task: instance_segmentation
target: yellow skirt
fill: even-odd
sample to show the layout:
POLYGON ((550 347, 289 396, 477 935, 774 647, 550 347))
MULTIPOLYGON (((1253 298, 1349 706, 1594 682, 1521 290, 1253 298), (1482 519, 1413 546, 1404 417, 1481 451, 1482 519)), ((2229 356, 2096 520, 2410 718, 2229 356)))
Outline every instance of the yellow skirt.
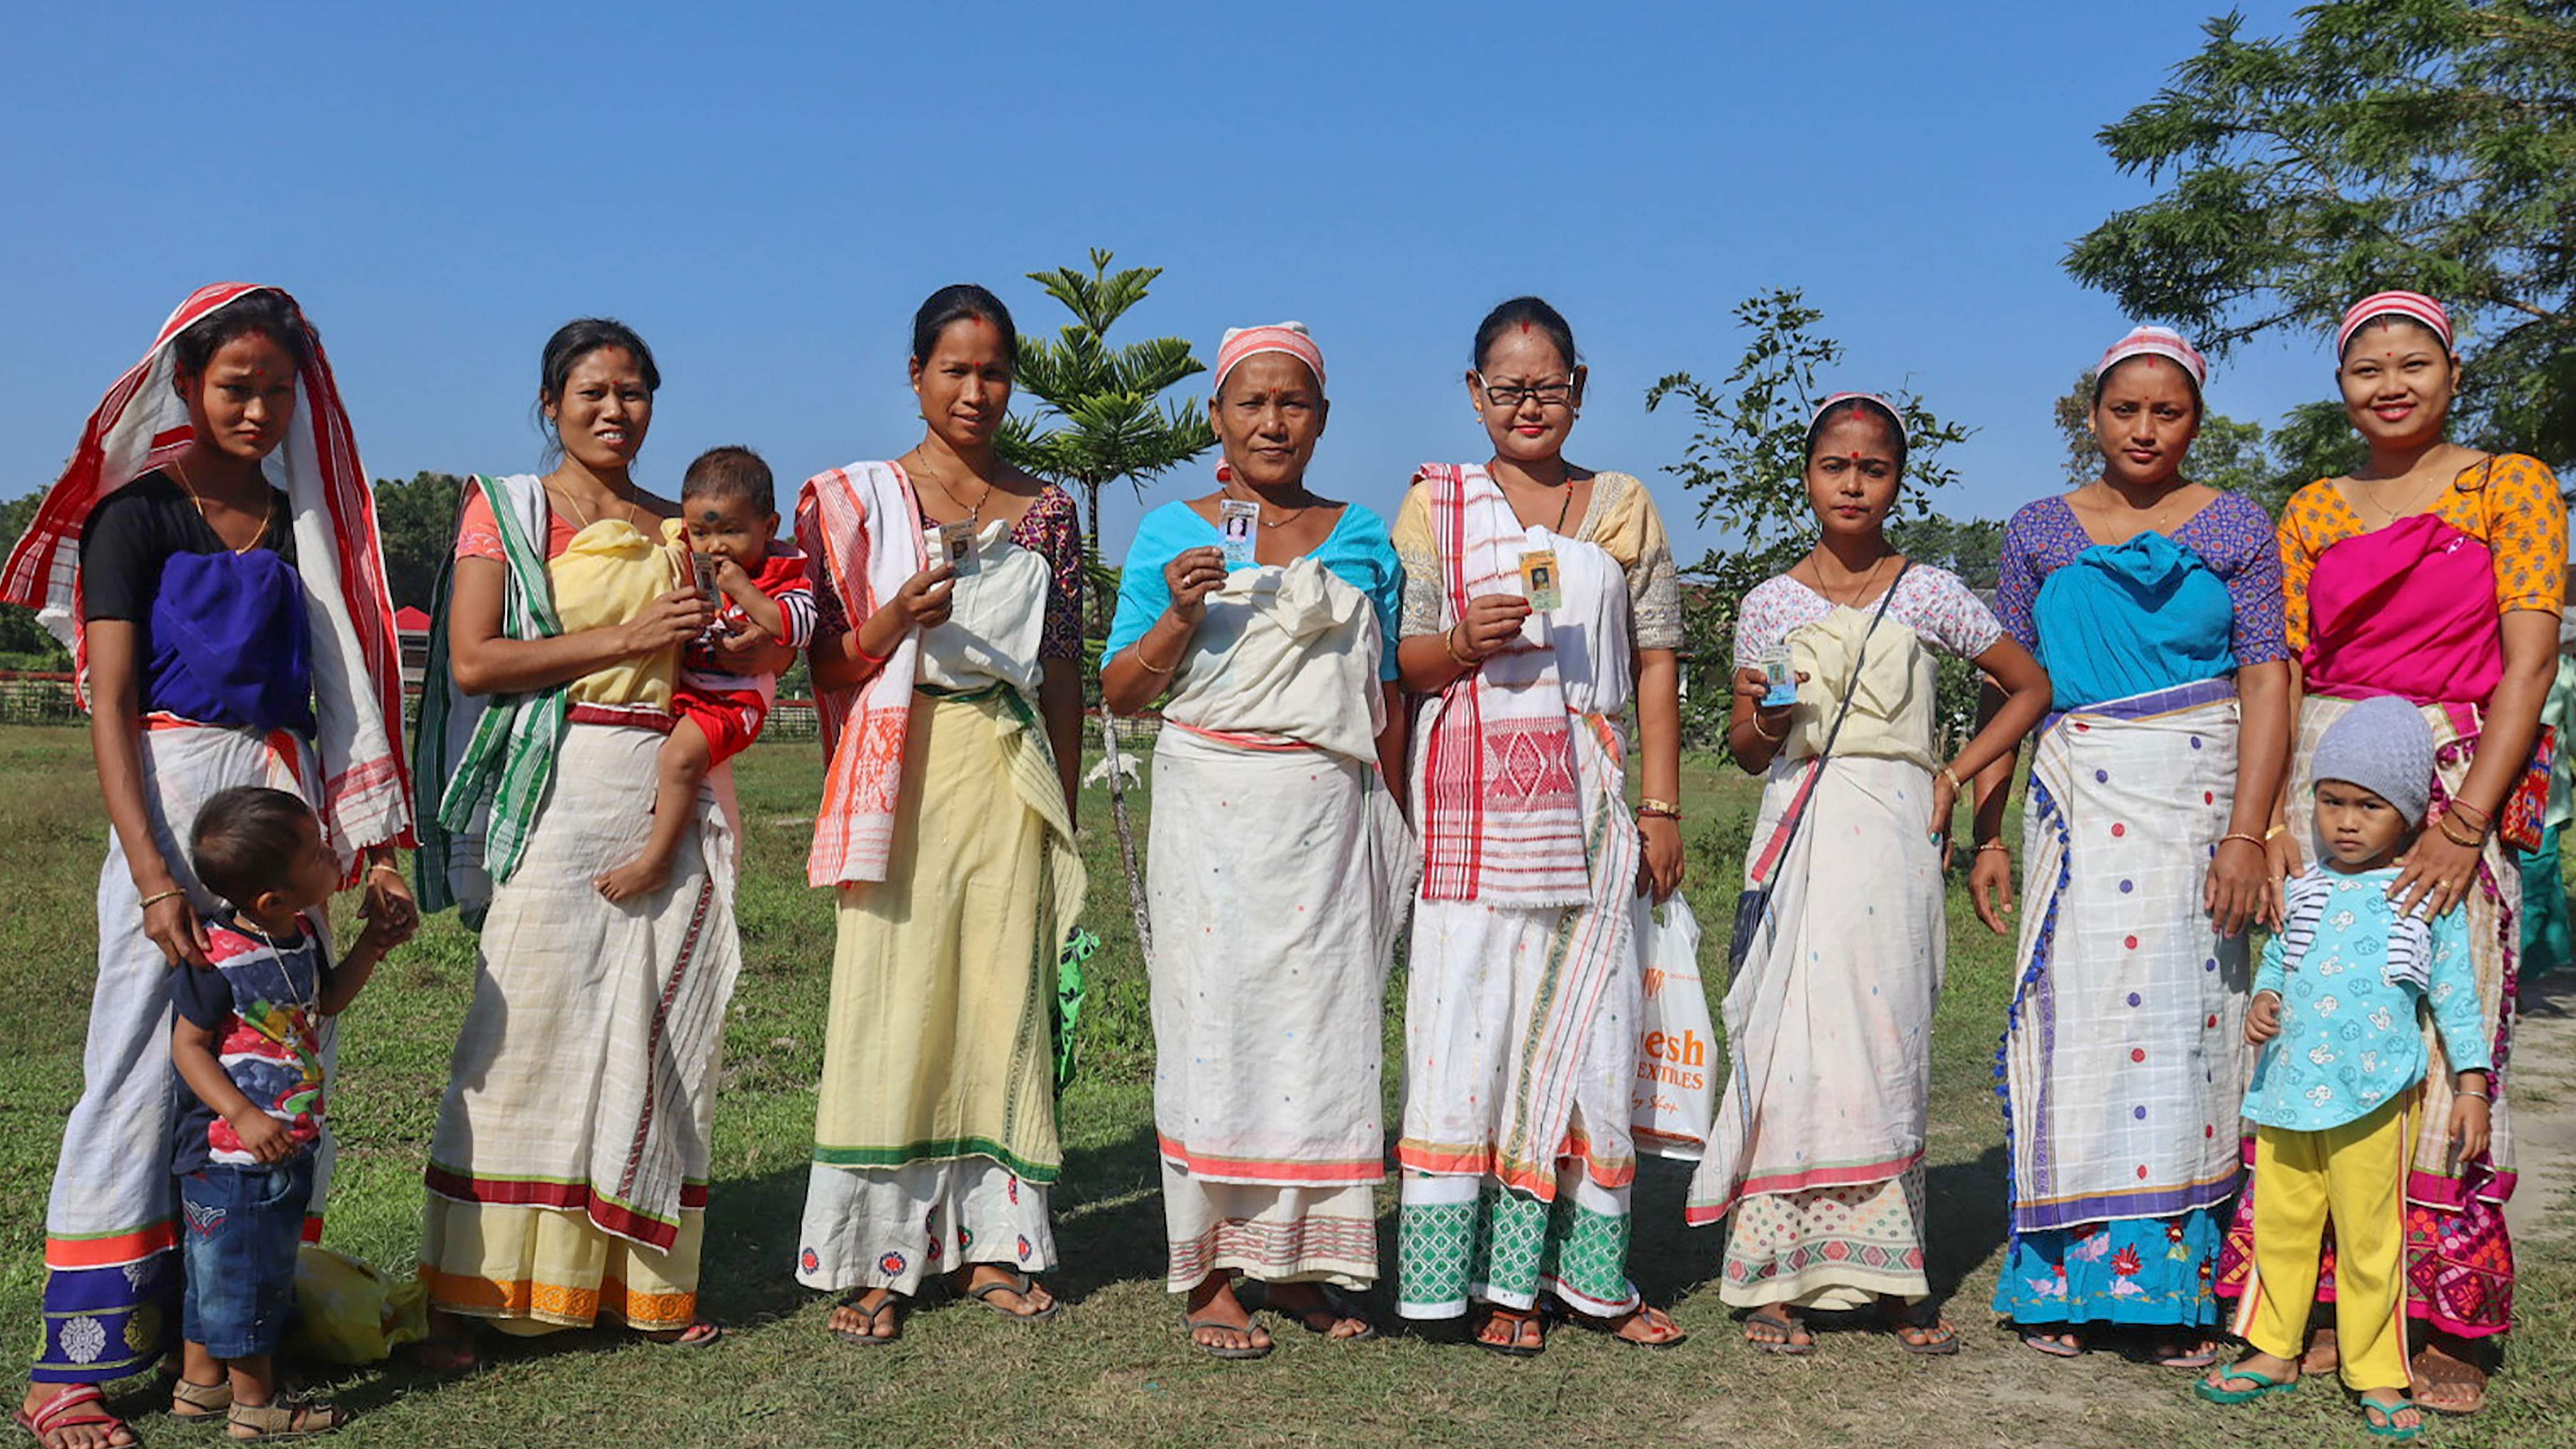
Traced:
POLYGON ((491 1321, 495 1329, 530 1336, 611 1320, 639 1330, 684 1329, 696 1320, 704 1210, 683 1208, 673 1248, 662 1252, 602 1231, 581 1212, 531 1206, 480 1204, 430 1197, 420 1274, 437 1309, 491 1321))

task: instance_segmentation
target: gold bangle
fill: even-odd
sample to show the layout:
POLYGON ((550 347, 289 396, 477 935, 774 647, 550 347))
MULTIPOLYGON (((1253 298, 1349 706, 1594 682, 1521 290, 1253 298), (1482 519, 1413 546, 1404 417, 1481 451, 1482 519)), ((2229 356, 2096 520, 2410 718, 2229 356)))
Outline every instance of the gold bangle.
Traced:
POLYGON ((172 888, 143 897, 140 902, 140 909, 148 910, 152 906, 161 901, 186 895, 184 888, 172 888))
POLYGON ((2271 825, 2264 834, 2263 841, 2267 843, 2288 833, 2290 828, 2286 823, 2271 825))
POLYGON ((1776 736, 1763 729, 1760 714, 1757 712, 1749 716, 1749 720, 1758 737, 1766 741, 1777 744, 1785 741, 1786 731, 1776 736))
POLYGON ((1444 649, 1452 661, 1463 669, 1473 669, 1481 662, 1474 657, 1461 653, 1455 642, 1455 636, 1459 625, 1453 625, 1450 629, 1444 630, 1441 636, 1444 649))
POLYGON ((1975 853, 1981 853, 1989 851, 2009 851, 2009 846, 1999 839, 1986 841, 1976 844, 1975 853))
POLYGON ((2447 810, 2438 827, 2440 833, 2453 844, 2468 849, 2482 849, 2485 842, 2485 833, 2481 831, 2464 840, 2452 831, 2450 817, 2447 810))
POLYGON ((390 873, 399 881, 406 879, 398 866, 389 861, 372 861, 368 867, 369 872, 382 871, 390 873))
POLYGON ((1951 764, 1944 764, 1939 772, 1939 778, 1947 780, 1952 786, 1955 792, 1964 792, 1968 789, 1966 783, 1960 778, 1951 764))
POLYGON ((1680 807, 1676 802, 1650 797, 1641 797, 1636 813, 1642 817, 1660 817, 1679 821, 1681 817, 1680 807))
POLYGON ((1150 663, 1143 651, 1144 640, 1140 638, 1136 643, 1129 646, 1128 654, 1138 666, 1153 675, 1168 677, 1175 673, 1180 661, 1176 659, 1170 667, 1157 667, 1150 663))
POLYGON ((2255 845, 2259 851, 2265 844, 2263 839, 2248 832, 2230 831, 2220 837, 2221 844, 2231 840, 2244 842, 2255 845))

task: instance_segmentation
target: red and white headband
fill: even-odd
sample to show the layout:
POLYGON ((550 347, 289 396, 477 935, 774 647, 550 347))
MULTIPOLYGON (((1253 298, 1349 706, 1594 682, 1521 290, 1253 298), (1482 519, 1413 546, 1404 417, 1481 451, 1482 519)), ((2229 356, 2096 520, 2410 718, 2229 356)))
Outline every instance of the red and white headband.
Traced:
POLYGON ((1843 391, 1831 395, 1818 404, 1811 416, 1809 428, 1812 435, 1834 409, 1847 404, 1866 404, 1879 410, 1894 424, 1899 440, 1910 447, 1910 436, 1902 411, 1893 400, 1881 394, 1862 391, 1843 391))
POLYGON ((1321 352, 1302 322, 1286 321, 1276 324, 1230 329, 1224 333, 1218 354, 1214 381, 1215 389, 1221 391, 1225 379, 1235 367, 1250 357, 1264 353, 1282 353, 1303 361, 1311 371, 1319 391, 1325 387, 1325 369, 1321 352))
POLYGON ((2097 378, 2104 377, 2121 362, 2142 356, 2162 357, 2182 367, 2191 378, 2196 390, 2206 386, 2208 365, 2204 355, 2177 332, 2170 328, 2148 325, 2135 328, 2103 354, 2094 371, 2097 378))
POLYGON ((2385 291, 2365 298, 2355 304, 2344 314, 2336 337, 2336 353, 2340 358, 2356 333, 2371 322, 2393 316, 2404 317, 2428 327, 2439 337, 2446 352, 2455 351, 2455 336, 2450 316, 2442 304, 2423 294, 2406 291, 2385 291))

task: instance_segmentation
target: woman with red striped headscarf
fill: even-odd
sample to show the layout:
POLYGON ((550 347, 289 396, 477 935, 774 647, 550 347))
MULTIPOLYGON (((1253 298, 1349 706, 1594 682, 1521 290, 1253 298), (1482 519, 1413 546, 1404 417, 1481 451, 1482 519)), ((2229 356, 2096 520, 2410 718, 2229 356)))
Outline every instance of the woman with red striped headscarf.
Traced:
MULTIPOLYGON (((207 966, 202 915, 216 908, 181 848, 201 804, 228 786, 268 784, 314 802, 344 872, 365 878, 366 912, 406 935, 418 916, 391 853, 409 834, 396 650, 372 505, 344 409, 316 332, 283 290, 235 283, 201 288, 168 318, 148 353, 110 389, 0 577, 0 600, 31 606, 75 651, 111 840, 99 890, 99 953, 80 1100, 67 1121, 47 1219, 44 1334, 18 1421, 50 1449, 132 1444, 133 1432, 104 1407, 99 1384, 150 1368, 170 1348, 180 1285, 171 1117, 168 970, 207 966)), ((174 1413, 222 1413, 229 1390, 182 1388, 174 1413)), ((317 1232, 331 1153, 326 1128, 308 1233, 317 1232)), ((212 1360, 188 1365, 190 1383, 222 1383, 212 1360)))

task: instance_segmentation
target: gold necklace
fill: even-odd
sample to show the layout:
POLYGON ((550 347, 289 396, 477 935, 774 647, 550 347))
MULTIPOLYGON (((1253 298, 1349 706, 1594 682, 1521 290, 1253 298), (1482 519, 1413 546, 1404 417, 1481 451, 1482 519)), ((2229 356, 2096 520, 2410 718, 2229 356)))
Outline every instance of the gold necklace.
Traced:
MULTIPOLYGON (((2410 499, 2403 514, 2390 509, 2378 498, 2376 488, 2365 485, 2364 500, 2382 514, 2386 523, 2393 524, 2402 516, 2412 515, 2435 494, 2424 491, 2423 486, 2419 484, 2414 497, 2410 499)), ((2447 489, 2452 479, 2436 477, 2442 489, 2447 489)), ((2355 478, 2356 483, 2363 481, 2355 478)))
POLYGON ((1852 591, 1852 597, 1838 600, 1825 588, 1822 571, 1811 554, 1808 564, 1818 580, 1813 592, 1831 604, 1846 608, 1858 608, 1860 600, 1870 596, 1868 589, 1893 554, 1882 556, 1860 580, 1858 588, 1852 591))
POLYGON ((915 471, 925 474, 953 506, 967 509, 968 521, 980 531, 980 512, 983 505, 989 501, 995 486, 992 482, 984 480, 984 487, 975 504, 970 507, 952 490, 939 473, 924 466, 924 459, 920 449, 916 447, 912 455, 915 459, 915 471))
POLYGON ((248 543, 236 548, 225 542, 206 514, 205 501, 187 477, 183 464, 179 459, 173 457, 166 470, 173 476, 189 497, 201 520, 225 547, 236 555, 245 555, 258 547, 268 534, 273 510, 262 512, 258 529, 248 543))

